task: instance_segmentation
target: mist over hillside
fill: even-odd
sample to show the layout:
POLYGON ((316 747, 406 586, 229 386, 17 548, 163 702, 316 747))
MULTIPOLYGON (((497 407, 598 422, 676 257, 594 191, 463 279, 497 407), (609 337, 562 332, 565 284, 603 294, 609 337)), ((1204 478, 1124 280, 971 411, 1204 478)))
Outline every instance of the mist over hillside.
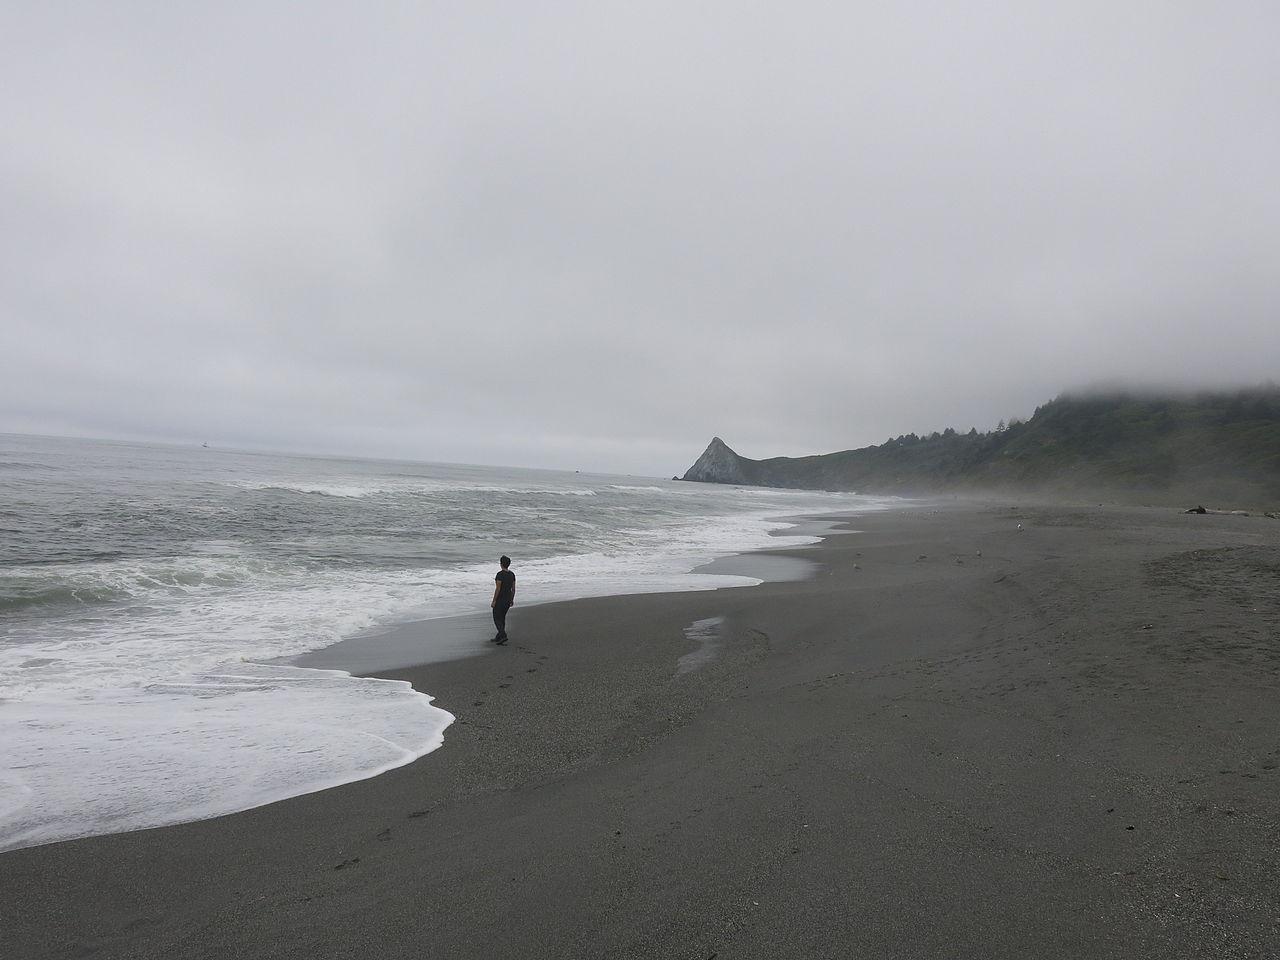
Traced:
POLYGON ((682 479, 694 481, 883 493, 916 494, 985 489, 1061 492, 1106 491, 1198 500, 1280 501, 1280 387, 1270 384, 1254 388, 1180 395, 1115 390, 1083 394, 1065 393, 1037 408, 1030 420, 1003 422, 989 432, 945 430, 920 437, 913 433, 892 438, 879 445, 809 457, 754 460, 740 456, 717 437, 682 479))

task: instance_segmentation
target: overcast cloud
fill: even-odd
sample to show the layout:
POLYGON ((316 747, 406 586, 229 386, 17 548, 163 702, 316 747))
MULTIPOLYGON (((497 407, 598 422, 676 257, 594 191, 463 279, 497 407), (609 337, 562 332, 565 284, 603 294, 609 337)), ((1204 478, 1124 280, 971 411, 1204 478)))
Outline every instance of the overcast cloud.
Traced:
POLYGON ((136 437, 444 460, 672 474, 687 467, 714 433, 748 456, 820 452, 865 445, 902 432, 990 426, 1068 388, 1102 380, 1205 385, 1275 379, 1280 352, 1280 56, 1280 7, 1273 3, 693 4, 7 3, 0 19, 0 430, 136 437))

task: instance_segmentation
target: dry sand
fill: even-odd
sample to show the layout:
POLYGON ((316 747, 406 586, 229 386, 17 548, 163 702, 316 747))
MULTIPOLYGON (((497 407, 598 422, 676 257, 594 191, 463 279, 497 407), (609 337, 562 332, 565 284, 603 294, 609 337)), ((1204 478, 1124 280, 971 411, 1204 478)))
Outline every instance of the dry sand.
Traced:
POLYGON ((303 958, 710 957, 1039 958, 1280 957, 1280 521, 1129 508, 952 504, 856 518, 857 536, 839 536, 801 555, 820 562, 814 579, 715 592, 578 601, 513 612, 511 646, 469 659, 398 671, 459 717, 437 753, 375 779, 200 823, 33 848, 0 855, 0 939, 5 957, 303 958), (677 674, 678 660, 695 649, 684 628, 715 616, 725 618, 711 661, 677 674))

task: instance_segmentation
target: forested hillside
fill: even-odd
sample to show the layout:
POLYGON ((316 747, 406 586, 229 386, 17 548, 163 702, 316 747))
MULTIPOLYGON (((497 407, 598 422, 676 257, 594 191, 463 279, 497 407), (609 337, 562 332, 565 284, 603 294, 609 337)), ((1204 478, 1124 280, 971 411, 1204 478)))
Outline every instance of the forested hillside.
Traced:
POLYGON ((1131 491, 1206 499, 1280 499, 1280 388, 1268 386, 1238 391, 1177 396, 1156 396, 1122 392, 1086 395, 1065 394, 1039 407, 1029 420, 1003 423, 990 432, 946 430, 923 436, 907 434, 870 447, 811 457, 752 460, 739 456, 716 438, 683 479, 714 482, 904 494, 990 488, 1060 491, 1131 491))

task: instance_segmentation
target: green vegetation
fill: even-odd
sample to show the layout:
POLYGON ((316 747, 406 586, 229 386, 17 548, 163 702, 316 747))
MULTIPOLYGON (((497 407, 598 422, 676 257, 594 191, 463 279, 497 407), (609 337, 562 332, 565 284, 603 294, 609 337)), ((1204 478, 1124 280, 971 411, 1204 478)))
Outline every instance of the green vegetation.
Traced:
POLYGON ((738 457, 736 482, 778 486, 852 490, 871 493, 918 493, 987 488, 1014 488, 1031 490, 1133 492, 1162 499, 1187 498, 1193 501, 1273 502, 1280 499, 1280 388, 1272 385, 1230 392, 1162 396, 1124 392, 1061 396, 1039 407, 1029 420, 1002 423, 991 432, 945 430, 922 438, 910 433, 876 446, 813 457, 754 461, 738 457))

